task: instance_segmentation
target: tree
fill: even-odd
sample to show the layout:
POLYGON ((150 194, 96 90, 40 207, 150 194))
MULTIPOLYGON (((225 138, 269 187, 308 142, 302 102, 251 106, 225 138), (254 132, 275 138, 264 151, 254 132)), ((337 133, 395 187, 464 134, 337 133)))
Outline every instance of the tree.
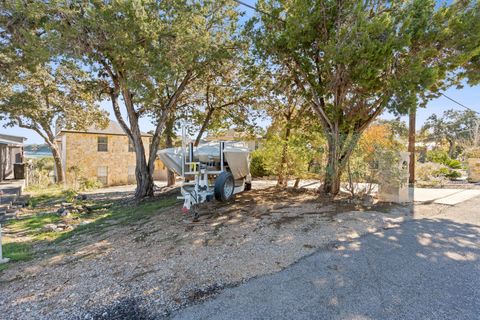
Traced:
MULTIPOLYGON (((282 187, 286 187, 289 179, 295 178, 295 182, 294 187, 298 187, 300 179, 314 176, 318 176, 319 171, 313 171, 313 165, 322 163, 324 155, 323 148, 318 146, 325 144, 325 138, 320 130, 312 130, 315 120, 313 116, 303 114, 301 117, 297 115, 298 110, 297 108, 290 120, 287 120, 288 111, 286 107, 283 115, 279 115, 272 119, 272 123, 268 128, 266 134, 261 142, 260 148, 254 151, 252 157, 252 166, 258 166, 253 169, 253 174, 268 175, 275 175, 277 178, 277 186, 282 187)), ((304 112, 311 113, 307 108, 304 112)))
POLYGON ((23 128, 31 129, 40 135, 51 149, 55 165, 57 183, 64 182, 64 171, 62 166, 61 155, 56 139, 56 132, 60 129, 72 129, 81 130, 95 124, 101 127, 107 125, 106 113, 101 111, 97 105, 93 83, 86 73, 73 63, 65 61, 56 66, 49 64, 37 65, 30 70, 20 66, 10 71, 10 77, 1 77, 0 86, 0 120, 5 120, 7 126, 17 125, 23 128))
POLYGON ((454 48, 463 54, 457 56, 457 61, 453 62, 461 64, 462 68, 459 72, 457 79, 467 79, 467 83, 473 86, 480 84, 480 12, 480 1, 474 1, 462 15, 453 21, 452 28, 452 32, 455 36, 450 39, 454 48))
POLYGON ((209 69, 188 90, 187 98, 183 102, 185 107, 182 111, 181 117, 190 121, 197 131, 194 144, 198 145, 207 130, 214 131, 221 131, 233 127, 237 130, 253 131, 254 123, 258 116, 264 88, 263 78, 259 76, 259 67, 254 65, 248 58, 245 52, 245 44, 243 40, 236 40, 237 49, 230 58, 214 69, 209 69))
POLYGON ((195 1, 191 2, 170 0, 165 1, 149 0, 147 1, 103 2, 97 1, 47 4, 50 19, 48 28, 52 41, 59 42, 60 54, 65 54, 80 60, 103 80, 103 92, 111 102, 117 120, 134 145, 136 157, 136 174, 137 186, 135 195, 137 199, 153 195, 154 190, 153 177, 154 166, 160 137, 170 113, 175 112, 179 100, 187 87, 204 72, 230 55, 230 51, 235 49, 231 44, 232 35, 236 28, 237 15, 232 0, 214 1, 195 1), (141 117, 150 117, 155 126, 149 152, 146 156, 138 122, 141 117), (129 119, 124 118, 121 111, 123 106, 129 119))
POLYGON ((405 122, 399 118, 394 118, 396 119, 385 120, 387 119, 380 119, 376 120, 374 124, 382 126, 387 126, 388 128, 388 132, 390 139, 395 139, 401 141, 406 141, 408 137, 408 128, 405 122))
POLYGON ((462 141, 471 145, 475 145, 478 133, 477 133, 480 122, 480 118, 475 111, 467 110, 462 110, 462 111, 450 109, 450 110, 445 111, 441 117, 439 117, 435 114, 431 115, 426 121, 421 130, 423 132, 427 133, 427 138, 440 142, 446 140, 449 146, 448 152, 449 158, 454 158, 457 143, 462 141))
POLYGON ((259 55, 273 64, 284 66, 289 69, 321 123, 328 142, 328 159, 323 191, 335 195, 340 191, 340 180, 349 158, 362 133, 384 110, 389 109, 403 114, 416 105, 422 94, 438 87, 449 71, 457 67, 456 63, 443 63, 462 50, 455 51, 444 45, 451 36, 449 26, 468 6, 466 2, 437 6, 436 1, 417 0, 392 2, 387 0, 374 2, 355 0, 339 1, 317 0, 292 1, 282 0, 260 0, 256 6, 261 10, 260 18, 253 19, 249 25, 259 55))
MULTIPOLYGON (((292 150, 291 140, 293 134, 297 135, 296 139, 299 143, 299 132, 296 131, 309 120, 306 114, 309 107, 305 100, 298 92, 300 90, 288 72, 283 69, 273 71, 265 91, 267 91, 265 107, 267 115, 272 119, 272 124, 267 135, 268 139, 274 141, 275 149, 278 149, 278 155, 273 157, 276 168, 273 169, 277 176, 277 186, 286 187, 288 182, 288 176, 295 171, 293 168, 303 166, 299 163, 292 163, 292 159, 297 158, 291 153, 300 150, 292 150)), ((313 159, 307 159, 307 163, 313 159)), ((297 172, 303 172, 300 168, 297 172)))
POLYGON ((366 129, 354 150, 347 165, 348 181, 348 185, 347 189, 351 192, 352 196, 358 191, 366 191, 366 193, 372 192, 373 184, 379 184, 379 167, 386 159, 380 159, 381 156, 388 153, 401 151, 405 149, 405 144, 402 142, 401 135, 395 134, 396 128, 400 128, 400 132, 403 132, 404 139, 408 134, 408 130, 403 122, 396 120, 380 120, 375 122, 366 129), (367 187, 365 188, 360 185, 367 182, 367 187))

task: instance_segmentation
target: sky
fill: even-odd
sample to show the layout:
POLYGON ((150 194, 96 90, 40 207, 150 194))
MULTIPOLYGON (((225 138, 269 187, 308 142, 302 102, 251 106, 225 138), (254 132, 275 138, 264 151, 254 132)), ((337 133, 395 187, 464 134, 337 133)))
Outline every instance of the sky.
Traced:
MULTIPOLYGON (((447 96, 480 113, 480 85, 472 87, 466 84, 463 89, 451 88, 444 92, 447 96)), ((420 108, 417 112, 417 121, 416 128, 420 128, 427 118, 433 114, 441 115, 445 111, 449 109, 460 110, 465 110, 462 107, 442 96, 442 97, 432 100, 427 104, 426 108, 420 108)), ((2 123, 0 121, 0 133, 22 136, 27 138, 26 144, 43 144, 44 142, 42 138, 36 133, 31 130, 15 127, 4 128, 2 123)), ((145 132, 155 129, 154 127, 148 119, 141 119, 140 124, 141 130, 145 132)), ((100 107, 108 112, 109 112, 111 120, 116 120, 109 101, 102 101, 100 107)), ((253 10, 248 8, 244 7, 245 15, 241 20, 246 20, 254 14, 253 10)), ((394 116, 385 112, 380 118, 388 119, 392 119, 394 116)), ((243 0, 246 4, 254 5, 255 0, 243 0)), ((401 118, 408 123, 408 117, 406 116, 401 118)), ((264 121, 262 125, 268 125, 268 121, 264 121)))

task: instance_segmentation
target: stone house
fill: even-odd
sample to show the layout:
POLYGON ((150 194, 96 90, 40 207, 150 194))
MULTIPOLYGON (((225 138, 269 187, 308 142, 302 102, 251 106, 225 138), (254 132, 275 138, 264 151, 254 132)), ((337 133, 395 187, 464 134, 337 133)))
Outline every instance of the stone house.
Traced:
MULTIPOLYGON (((61 130, 57 135, 57 140, 60 150, 65 179, 67 184, 74 184, 81 178, 96 179, 106 186, 134 184, 136 183, 135 173, 136 161, 133 145, 128 137, 118 123, 111 121, 106 129, 100 129, 93 126, 85 131, 67 130, 61 130)), ((167 172, 166 168, 158 158, 155 164, 154 180, 166 180, 167 172)), ((148 158, 151 135, 143 133, 142 138, 148 158)))
POLYGON ((23 145, 26 138, 22 137, 4 134, 0 133, 0 181, 7 179, 14 179, 14 168, 15 164, 19 164, 24 162, 24 152, 23 145))

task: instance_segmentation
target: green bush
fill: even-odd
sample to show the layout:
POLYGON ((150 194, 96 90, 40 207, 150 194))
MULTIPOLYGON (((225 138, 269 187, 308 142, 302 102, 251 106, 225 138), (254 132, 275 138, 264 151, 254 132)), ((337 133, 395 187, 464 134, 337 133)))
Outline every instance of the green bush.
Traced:
POLYGON ((426 159, 428 162, 432 162, 442 164, 451 168, 452 169, 461 169, 462 167, 462 163, 458 160, 450 158, 447 152, 442 150, 435 150, 431 151, 428 151, 426 155, 426 159))
POLYGON ((433 162, 442 164, 446 164, 447 161, 451 159, 450 158, 447 152, 442 150, 433 150, 431 151, 427 151, 426 156, 426 160, 429 162, 433 162))
POLYGON ((451 170, 448 168, 443 166, 436 170, 432 171, 432 175, 437 177, 440 176, 447 176, 450 172, 451 170))
POLYGON ((449 159, 444 164, 453 169, 461 169, 462 167, 462 163, 458 160, 453 159, 449 159))
POLYGON ((103 184, 95 178, 82 178, 80 182, 80 190, 84 191, 88 190, 92 190, 97 189, 103 187, 103 184))
POLYGON ((450 179, 457 179, 461 177, 462 176, 460 172, 454 170, 450 170, 450 172, 446 175, 445 176, 450 179))
POLYGON ((266 167, 264 156, 259 150, 257 150, 252 153, 251 157, 250 170, 252 177, 262 177, 270 175, 270 173, 266 167))
POLYGON ((73 202, 73 199, 74 201, 77 195, 77 192, 73 189, 67 189, 63 191, 63 195, 65 198, 67 202, 73 202))

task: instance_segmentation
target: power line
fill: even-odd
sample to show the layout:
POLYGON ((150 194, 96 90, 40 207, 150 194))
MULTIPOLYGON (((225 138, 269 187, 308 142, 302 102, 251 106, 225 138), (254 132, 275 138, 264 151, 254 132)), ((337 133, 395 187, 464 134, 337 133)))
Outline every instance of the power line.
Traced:
POLYGON ((467 110, 468 110, 480 115, 480 112, 477 111, 472 109, 473 108, 470 108, 459 102, 451 98, 443 93, 439 93, 443 96, 453 102, 457 104, 458 105, 459 105, 467 110))
POLYGON ((242 1, 238 0, 232 0, 237 3, 253 10, 257 12, 271 17, 284 23, 286 22, 282 19, 273 15, 273 14, 267 12, 259 9, 256 7, 248 4, 242 1))
MULTIPOLYGON (((265 11, 261 10, 256 7, 246 3, 240 0, 232 0, 237 3, 253 10, 257 12, 271 17, 285 24, 285 20, 282 19, 272 14, 265 11)), ((480 115, 480 112, 477 111, 470 108, 451 98, 443 93, 439 93, 442 95, 446 98, 459 105, 468 110, 480 115)))

